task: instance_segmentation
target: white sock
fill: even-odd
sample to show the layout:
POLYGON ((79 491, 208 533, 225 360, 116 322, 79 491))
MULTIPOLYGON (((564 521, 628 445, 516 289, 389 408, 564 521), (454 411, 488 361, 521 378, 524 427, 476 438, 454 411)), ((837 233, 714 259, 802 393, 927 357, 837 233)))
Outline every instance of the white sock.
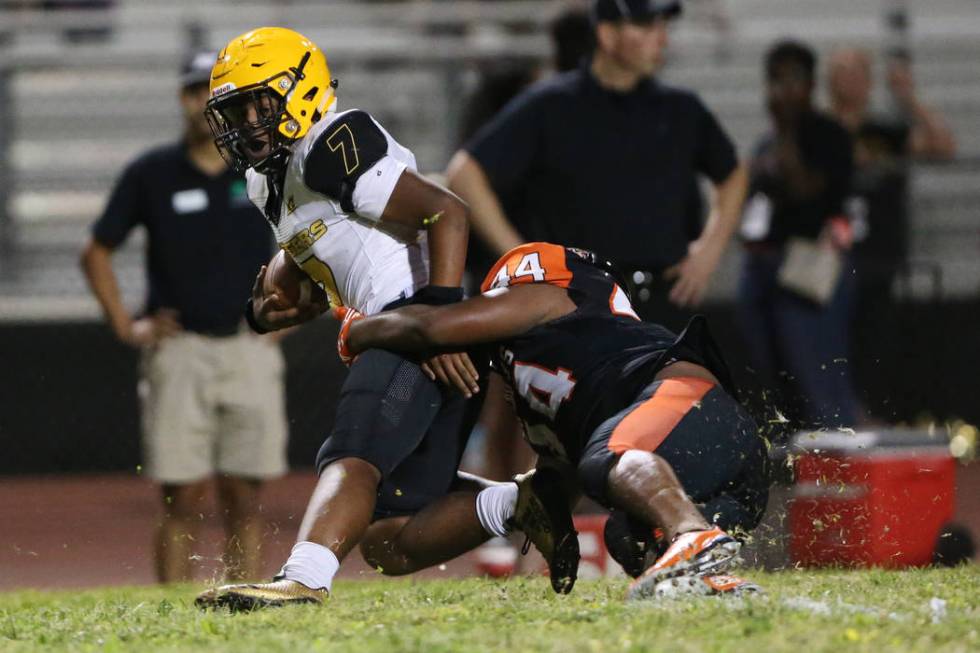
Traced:
POLYGON ((339 568, 340 564, 335 554, 329 549, 317 543, 306 541, 301 541, 294 545, 289 557, 279 573, 279 577, 298 582, 312 589, 323 589, 330 590, 333 578, 339 568))
POLYGON ((495 485, 481 490, 476 497, 476 510, 479 521, 485 530, 492 535, 503 537, 510 533, 506 522, 514 515, 518 494, 518 487, 516 483, 505 483, 500 485, 495 485))

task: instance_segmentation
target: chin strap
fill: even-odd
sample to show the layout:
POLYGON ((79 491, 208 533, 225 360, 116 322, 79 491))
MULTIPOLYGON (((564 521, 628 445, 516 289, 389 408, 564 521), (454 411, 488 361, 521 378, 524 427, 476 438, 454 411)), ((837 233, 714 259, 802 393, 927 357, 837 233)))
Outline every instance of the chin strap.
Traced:
POLYGON ((317 109, 317 113, 322 115, 328 113, 336 112, 337 108, 337 97, 335 91, 337 79, 331 82, 331 88, 325 95, 320 107, 317 109))

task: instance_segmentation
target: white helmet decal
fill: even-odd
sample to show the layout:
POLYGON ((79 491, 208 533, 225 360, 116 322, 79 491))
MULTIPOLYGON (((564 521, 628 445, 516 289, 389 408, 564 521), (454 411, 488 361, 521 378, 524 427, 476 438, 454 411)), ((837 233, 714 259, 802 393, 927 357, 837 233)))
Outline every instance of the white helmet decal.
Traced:
POLYGON ((223 94, 235 89, 236 87, 234 83, 228 82, 217 87, 213 89, 212 93, 212 97, 216 97, 223 94))

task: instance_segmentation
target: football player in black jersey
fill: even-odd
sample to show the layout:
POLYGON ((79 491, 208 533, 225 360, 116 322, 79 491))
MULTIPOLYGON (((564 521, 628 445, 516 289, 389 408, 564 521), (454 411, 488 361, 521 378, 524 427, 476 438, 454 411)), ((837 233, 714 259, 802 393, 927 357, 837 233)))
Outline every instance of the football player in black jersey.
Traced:
POLYGON ((754 529, 762 515, 768 493, 765 445, 753 420, 736 400, 727 368, 701 317, 694 317, 680 336, 637 318, 623 284, 593 253, 545 243, 528 243, 510 251, 489 271, 480 296, 449 306, 411 306, 365 318, 342 308, 334 312, 343 322, 338 348, 347 360, 373 347, 428 354, 487 344, 495 365, 513 391, 515 407, 542 466, 570 470, 584 493, 615 512, 606 529, 611 552, 636 579, 627 593, 632 599, 679 590, 707 594, 757 592, 758 586, 722 573, 734 560, 741 544, 726 531, 754 529))

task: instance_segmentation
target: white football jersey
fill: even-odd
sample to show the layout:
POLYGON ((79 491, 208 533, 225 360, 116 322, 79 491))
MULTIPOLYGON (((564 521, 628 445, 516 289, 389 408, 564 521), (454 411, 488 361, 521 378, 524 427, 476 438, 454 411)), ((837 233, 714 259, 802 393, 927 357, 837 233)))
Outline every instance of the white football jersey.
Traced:
POLYGON ((380 221, 381 216, 404 169, 417 170, 413 153, 398 143, 371 117, 363 111, 351 110, 339 113, 327 113, 294 146, 286 169, 280 197, 272 197, 279 207, 268 206, 270 191, 267 177, 253 170, 246 172, 249 198, 266 215, 280 246, 324 289, 333 305, 349 306, 365 314, 377 313, 390 302, 412 295, 428 282, 428 252, 425 232, 380 221))

